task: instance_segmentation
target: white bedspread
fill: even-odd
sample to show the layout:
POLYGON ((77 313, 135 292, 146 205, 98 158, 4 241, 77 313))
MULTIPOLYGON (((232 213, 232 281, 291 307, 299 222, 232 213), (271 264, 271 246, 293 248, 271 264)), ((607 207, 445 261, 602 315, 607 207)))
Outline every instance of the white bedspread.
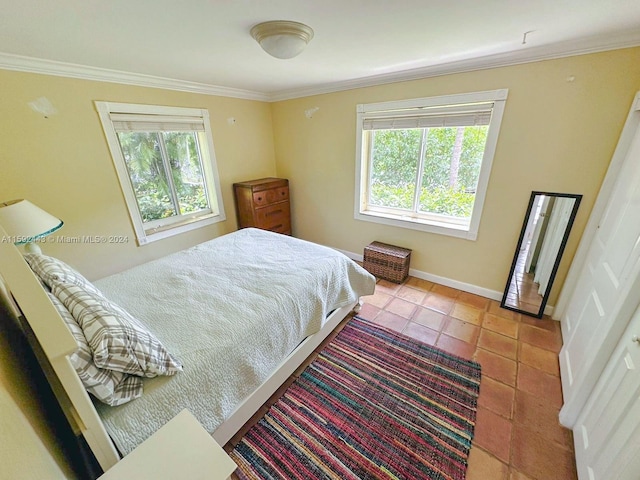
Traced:
POLYGON ((345 256, 335 250, 290 237, 256 229, 244 229, 95 282, 96 286, 109 298, 123 307, 148 326, 157 336, 184 364, 184 371, 175 376, 144 379, 143 397, 116 408, 98 404, 97 408, 107 430, 122 453, 126 454, 186 407, 212 433, 232 412, 241 401, 266 379, 275 368, 305 337, 318 331, 327 315, 334 309, 355 302, 359 296, 373 294, 375 278, 345 256))

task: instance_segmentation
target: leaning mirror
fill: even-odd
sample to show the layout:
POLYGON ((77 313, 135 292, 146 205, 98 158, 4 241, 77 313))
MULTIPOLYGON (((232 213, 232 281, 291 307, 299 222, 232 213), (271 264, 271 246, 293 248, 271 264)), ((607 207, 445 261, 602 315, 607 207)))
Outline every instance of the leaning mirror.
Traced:
POLYGON ((542 318, 556 273, 574 221, 582 195, 541 192, 532 192, 502 300, 501 307, 539 318, 542 318))

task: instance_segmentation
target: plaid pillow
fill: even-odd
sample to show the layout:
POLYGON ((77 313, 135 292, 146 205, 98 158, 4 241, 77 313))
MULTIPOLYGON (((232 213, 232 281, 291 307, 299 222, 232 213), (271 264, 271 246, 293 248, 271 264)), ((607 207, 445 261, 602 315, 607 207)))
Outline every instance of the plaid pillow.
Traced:
POLYGON ((158 339, 143 325, 123 309, 101 295, 74 284, 54 283, 52 291, 69 311, 80 326, 93 353, 93 359, 96 366, 107 369, 140 376, 153 377, 160 375, 172 375, 182 370, 182 364, 172 356, 158 339))
POLYGON ((142 395, 143 391, 142 378, 96 367, 93 361, 92 353, 83 332, 70 313, 54 294, 48 293, 50 299, 67 325, 78 345, 78 349, 68 357, 87 391, 101 401, 111 406, 121 405, 142 395))
POLYGON ((96 293, 100 293, 96 287, 78 272, 68 265, 58 259, 40 254, 26 254, 24 257, 34 273, 48 287, 52 289, 55 283, 61 283, 74 284, 82 287, 86 290, 96 293))

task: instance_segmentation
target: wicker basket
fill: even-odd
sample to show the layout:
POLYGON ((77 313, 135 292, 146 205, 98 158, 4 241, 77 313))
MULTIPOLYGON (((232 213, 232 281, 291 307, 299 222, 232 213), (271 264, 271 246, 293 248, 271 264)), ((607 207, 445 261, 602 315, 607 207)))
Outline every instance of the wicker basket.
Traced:
POLYGON ((409 273, 411 250, 404 248, 374 241, 364 249, 364 259, 363 264, 364 268, 376 277, 396 283, 402 283, 407 277, 409 273))

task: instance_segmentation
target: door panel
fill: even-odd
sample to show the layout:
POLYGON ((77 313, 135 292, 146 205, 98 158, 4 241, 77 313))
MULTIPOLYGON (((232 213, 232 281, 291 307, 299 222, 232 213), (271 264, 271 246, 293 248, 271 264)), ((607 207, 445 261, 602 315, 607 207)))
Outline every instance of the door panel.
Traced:
POLYGON ((640 335, 640 310, 638 310, 621 339, 596 385, 590 398, 578 419, 574 430, 576 459, 580 479, 597 480, 637 480, 639 473, 631 467, 637 464, 637 459, 640 448, 640 344, 634 340, 634 335, 640 335))
POLYGON ((564 403, 561 413, 561 421, 565 426, 572 427, 599 375, 602 371, 640 298, 640 293, 632 285, 639 279, 640 267, 640 126, 636 131, 625 160, 588 252, 575 290, 569 302, 563 322, 566 322, 564 343, 560 357, 564 403))

